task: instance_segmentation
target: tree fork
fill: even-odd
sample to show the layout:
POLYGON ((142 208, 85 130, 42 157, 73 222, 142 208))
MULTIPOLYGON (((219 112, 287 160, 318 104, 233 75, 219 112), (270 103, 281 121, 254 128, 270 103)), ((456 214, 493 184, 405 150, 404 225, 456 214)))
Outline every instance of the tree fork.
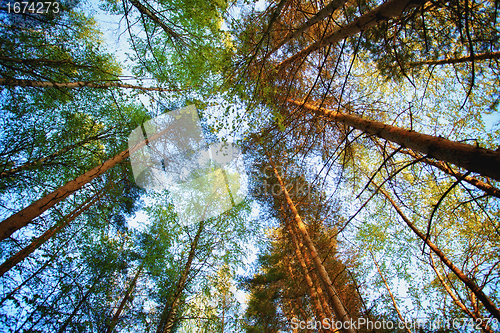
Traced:
POLYGON ((32 220, 40 215, 44 212, 72 194, 83 186, 104 173, 108 170, 128 157, 134 152, 145 146, 147 142, 151 142, 156 140, 168 131, 171 127, 167 127, 166 129, 140 142, 133 147, 125 150, 98 166, 70 181, 64 185, 11 216, 0 223, 0 241, 8 237, 13 233, 29 224, 32 220))
POLYGON ((334 311, 337 319, 343 323, 343 331, 349 333, 355 333, 354 329, 349 325, 352 321, 342 303, 334 286, 333 285, 328 273, 323 265, 316 249, 308 233, 307 229, 290 197, 285 185, 272 160, 268 157, 271 165, 273 168, 274 173, 281 187, 288 205, 294 217, 294 219, 301 233, 306 245, 309 250, 314 264, 327 290, 334 311))
POLYGON ((449 140, 444 138, 423 134, 410 130, 404 129, 376 121, 366 120, 356 115, 346 114, 340 112, 318 107, 314 105, 291 99, 287 99, 291 103, 303 107, 317 114, 352 127, 369 134, 374 135, 386 140, 394 142, 402 146, 422 153, 429 157, 451 163, 468 170, 496 180, 500 181, 500 151, 495 151, 449 140))
POLYGON ((398 214, 416 235, 423 240, 448 268, 472 291, 490 313, 500 321, 500 311, 491 300, 474 281, 474 280, 467 277, 458 267, 453 264, 443 252, 422 233, 418 230, 414 224, 407 218, 399 207, 385 190, 372 181, 372 182, 377 189, 379 191, 384 195, 394 208, 398 214))

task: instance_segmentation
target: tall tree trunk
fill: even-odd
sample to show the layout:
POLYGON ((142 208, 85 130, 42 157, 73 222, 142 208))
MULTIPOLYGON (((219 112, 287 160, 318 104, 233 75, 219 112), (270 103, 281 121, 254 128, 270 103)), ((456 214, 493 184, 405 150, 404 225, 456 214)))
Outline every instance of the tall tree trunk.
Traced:
POLYGON ((500 59, 500 52, 489 52, 487 53, 476 54, 473 56, 467 56, 455 58, 450 58, 438 60, 428 60, 408 63, 410 67, 416 67, 422 65, 435 65, 452 64, 468 62, 473 61, 471 60, 477 61, 495 59, 500 59))
POLYGON ((278 49, 291 40, 298 37, 305 31, 312 26, 325 18, 330 15, 336 10, 342 6, 348 0, 334 0, 323 8, 315 15, 298 27, 292 29, 293 31, 288 33, 266 56, 267 58, 278 50, 278 49))
POLYGON ((79 233, 83 228, 81 228, 78 230, 62 244, 61 244, 46 262, 32 274, 21 283, 8 294, 1 300, 0 301, 0 306, 7 300, 10 298, 25 285, 34 278, 59 256, 59 252, 64 248, 66 247, 68 243, 72 240, 73 236, 79 233))
POLYGON ((474 280, 468 277, 456 266, 448 258, 444 253, 421 232, 416 227, 404 214, 397 204, 394 201, 387 192, 372 181, 372 182, 381 193, 385 196, 400 216, 416 235, 424 241, 429 247, 452 272, 470 289, 483 304, 488 311, 496 318, 500 321, 500 311, 491 300, 475 282, 474 280))
POLYGON ((71 222, 85 211, 90 207, 104 195, 103 189, 101 191, 95 194, 89 198, 83 203, 73 210, 70 214, 66 215, 60 223, 52 227, 39 237, 34 240, 27 246, 8 259, 0 265, 0 277, 9 270, 23 260, 37 249, 42 245, 49 239, 59 232, 71 222))
POLYGON ((134 290, 141 273, 146 263, 146 259, 150 254, 154 247, 154 246, 160 235, 160 232, 158 232, 143 260, 138 268, 136 273, 133 279, 129 285, 123 298, 120 304, 112 318, 110 323, 108 326, 107 333, 111 333, 114 329, 123 310, 133 291, 134 290))
MULTIPOLYGON (((311 279, 313 283, 325 315, 328 318, 332 318, 332 314, 330 306, 328 303, 327 298, 321 286, 321 282, 316 275, 313 269, 309 269, 312 265, 310 257, 308 252, 304 244, 300 241, 299 232, 294 224, 286 220, 286 226, 290 234, 290 237, 296 249, 296 254, 302 257, 301 263, 304 270, 308 270, 310 274, 311 279), (302 265, 303 260, 304 265, 302 265)), ((282 209, 284 211, 283 206, 282 209)))
POLYGON ((141 264, 138 268, 136 273, 133 279, 129 285, 123 298, 113 316, 107 330, 107 333, 111 333, 114 329, 127 302, 129 300, 132 293, 141 274, 145 264, 145 258, 141 263, 141 264))
POLYGON ((121 83, 112 81, 101 83, 81 81, 79 82, 70 82, 66 83, 62 82, 37 81, 17 79, 12 79, 0 78, 0 86, 28 87, 51 88, 65 88, 70 89, 87 87, 89 88, 106 89, 112 87, 135 89, 146 91, 157 91, 164 92, 179 91, 175 89, 160 88, 158 87, 145 87, 121 83))
POLYGON ((495 151, 453 141, 400 128, 375 121, 367 120, 355 115, 347 114, 318 107, 308 103, 304 103, 289 98, 289 102, 299 106, 304 106, 304 108, 334 121, 342 123, 362 131, 399 144, 400 145, 422 153, 430 157, 454 164, 473 172, 477 172, 484 176, 490 177, 500 181, 500 151, 495 151))
MULTIPOLYGON (((370 254, 376 267, 379 274, 391 298, 394 308, 396 311, 402 323, 405 323, 405 320, 400 311, 396 301, 387 282, 382 273, 373 253, 370 250, 370 254)), ((408 333, 412 333, 409 328, 405 326, 405 327, 408 333)))
POLYGON ((98 166, 70 181, 56 190, 48 194, 17 213, 14 214, 0 223, 0 241, 8 237, 14 232, 29 224, 33 219, 41 214, 79 189, 84 185, 88 183, 128 157, 132 153, 142 148, 149 142, 155 141, 169 130, 169 126, 162 131, 154 135, 150 138, 140 142, 133 147, 122 152, 98 166))
POLYGON ((377 25, 381 22, 385 22, 392 18, 396 18, 406 11, 424 4, 428 0, 390 0, 365 14, 348 24, 340 28, 328 36, 314 43, 278 64, 276 69, 279 69, 289 64, 297 59, 301 58, 327 45, 336 43, 346 38, 366 30, 377 25))
POLYGON ((484 331, 489 333, 493 333, 493 330, 486 324, 486 320, 479 316, 473 313, 462 303, 451 289, 439 272, 435 265, 434 260, 431 253, 429 253, 430 260, 430 264, 432 268, 435 272, 441 284, 457 306, 465 313, 469 316, 475 320, 475 322, 479 324, 484 331))
POLYGON ((297 226, 308 249, 316 269, 321 278, 329 296, 337 320, 343 323, 343 327, 342 331, 350 333, 355 333, 354 329, 350 326, 351 320, 339 297, 338 293, 333 285, 328 273, 323 265, 316 249, 308 233, 307 229, 300 216, 293 202, 290 197, 287 189, 272 160, 269 158, 270 163, 273 168, 273 171, 280 185, 288 205, 292 213, 297 226))
MULTIPOLYGON (((427 164, 435 167, 439 169, 447 174, 452 176, 457 179, 461 179, 490 195, 500 198, 500 189, 490 184, 484 182, 476 178, 462 173, 455 170, 445 163, 441 161, 437 161, 426 158, 410 149, 401 149, 400 152, 411 156, 422 161, 427 164)), ((393 150, 397 149, 389 141, 389 145, 393 150)))
MULTIPOLYGON (((323 306, 320 301, 320 297, 317 292, 317 290, 312 279, 310 275, 309 269, 306 264, 294 234, 288 222, 286 222, 286 226, 288 230, 294 248, 295 254, 302 268, 306 281, 309 291, 310 296, 313 301, 313 303, 316 315, 322 323, 326 323, 325 319, 328 318, 326 314, 323 306)), ((289 263, 287 262, 290 273, 292 276, 292 271, 289 263)), ((323 330, 327 332, 332 332, 329 330, 323 330)))
POLYGON ((191 268, 192 262, 194 258, 197 246, 203 230, 204 226, 204 221, 201 221, 198 228, 197 233, 191 245, 189 255, 183 271, 180 277, 176 287, 175 292, 171 300, 171 302, 167 302, 162 313, 160 322, 157 328, 157 333, 167 333, 171 332, 176 320, 177 314, 181 299, 182 293, 185 287, 186 282, 191 268))

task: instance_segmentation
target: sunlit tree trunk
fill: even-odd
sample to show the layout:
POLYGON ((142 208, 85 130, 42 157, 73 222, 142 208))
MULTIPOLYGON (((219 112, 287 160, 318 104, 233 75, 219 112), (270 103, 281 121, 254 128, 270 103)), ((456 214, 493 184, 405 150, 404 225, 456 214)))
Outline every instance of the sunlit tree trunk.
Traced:
POLYGON ((98 166, 62 186, 18 212, 14 214, 0 223, 0 240, 3 240, 16 231, 29 224, 31 221, 56 204, 69 196, 80 188, 127 158, 132 153, 142 148, 149 142, 155 141, 169 130, 169 126, 162 131, 140 142, 133 147, 122 152, 98 166))
POLYGON ((23 260, 41 246, 49 239, 58 233, 76 218, 84 212, 96 202, 105 194, 102 190, 101 192, 95 194, 80 205, 69 214, 63 218, 62 222, 52 227, 39 237, 32 241, 28 246, 24 248, 8 259, 0 266, 0 277, 9 270, 23 260))
POLYGON ((354 329, 350 327, 351 318, 346 311, 339 297, 338 293, 333 285, 328 273, 323 265, 316 249, 308 233, 307 229, 300 216, 293 202, 290 197, 283 181, 271 159, 269 159, 271 166, 273 167, 273 171, 281 187, 282 192, 291 211, 292 211, 293 217, 301 234, 302 238, 308 249, 316 269, 325 286, 337 320, 344 323, 344 327, 343 331, 350 333, 355 333, 354 329))
POLYGON ((429 253, 430 260, 430 264, 432 268, 435 272, 441 284, 457 306, 465 313, 476 321, 481 327, 484 331, 489 333, 493 333, 493 330, 486 324, 486 320, 479 316, 473 313, 461 302, 441 275, 435 265, 434 260, 431 253, 429 253))
POLYGON ((28 87, 49 88, 65 88, 69 89, 89 87, 88 88, 106 89, 111 87, 115 87, 132 89, 136 89, 146 91, 155 91, 164 92, 179 91, 174 89, 161 88, 157 87, 145 87, 121 83, 112 81, 100 83, 80 81, 81 82, 69 82, 67 83, 61 82, 38 81, 15 79, 10 79, 0 78, 0 86, 28 87))
POLYGON ((473 172, 477 172, 484 176, 490 177, 500 181, 500 151, 495 151, 445 139, 400 128, 375 121, 367 120, 355 115, 343 113, 318 107, 308 103, 303 103, 300 101, 289 99, 289 102, 332 120, 376 136, 422 153, 429 157, 451 163, 473 172))
POLYGON ((204 222, 202 221, 199 225, 196 236, 191 244, 190 250, 187 261, 182 272, 178 282, 173 296, 170 301, 166 304, 162 313, 160 322, 157 328, 157 333, 167 333, 171 332, 176 320, 181 300, 181 297, 184 290, 187 279, 191 269, 192 262, 195 256, 196 249, 204 227, 204 222))
MULTIPOLYGON (((411 156, 415 158, 415 159, 419 159, 423 162, 427 164, 435 167, 439 169, 447 174, 452 176, 457 179, 461 179, 490 195, 500 198, 500 189, 490 184, 484 182, 476 178, 462 173, 455 170, 445 163, 441 161, 437 161, 427 158, 423 158, 423 156, 417 153, 410 149, 401 149, 400 152, 411 156)), ((389 146, 393 149, 397 149, 392 145, 389 141, 389 146)))
POLYGON ((290 234, 296 253, 302 266, 305 272, 307 270, 314 285, 315 290, 321 303, 323 310, 325 318, 332 318, 332 313, 325 294, 322 287, 321 288, 321 283, 313 270, 309 270, 309 267, 313 267, 312 266, 311 260, 307 250, 302 242, 300 242, 300 238, 298 235, 298 231, 295 225, 286 220, 286 226, 290 234))
POLYGON ((303 57, 327 45, 336 43, 346 38, 366 30, 377 25, 381 22, 385 22, 392 18, 396 18, 406 11, 423 4, 428 0, 390 0, 365 14, 343 27, 340 28, 328 36, 312 44, 278 64, 276 68, 278 69, 289 64, 294 61, 303 57))
POLYGON ((426 237, 426 235, 419 231, 416 227, 404 214, 397 204, 385 190, 377 185, 372 180, 372 182, 377 188, 388 200, 400 216, 415 234, 425 242, 425 243, 456 276, 472 291, 490 313, 496 318, 500 320, 500 311, 491 300, 476 283, 474 280, 468 277, 456 266, 448 258, 439 248, 426 237))
MULTIPOLYGON (((290 234, 294 248, 295 254, 303 270, 306 281, 309 291, 310 296, 313 301, 315 311, 316 315, 320 320, 321 322, 325 322, 326 316, 324 309, 320 301, 320 298, 318 294, 315 286, 313 282, 308 268, 303 257, 297 241, 293 232, 288 222, 286 222, 286 226, 290 234)), ((288 267, 290 272, 292 274, 290 266, 288 262, 288 267)), ((330 332, 329 330, 324 331, 330 332)))

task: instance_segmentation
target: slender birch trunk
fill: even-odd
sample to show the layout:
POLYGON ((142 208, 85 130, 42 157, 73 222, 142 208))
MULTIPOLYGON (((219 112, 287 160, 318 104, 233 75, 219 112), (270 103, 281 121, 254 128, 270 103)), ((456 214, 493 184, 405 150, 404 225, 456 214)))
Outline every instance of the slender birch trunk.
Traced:
POLYGON ((70 181, 56 190, 48 194, 17 213, 14 214, 0 223, 0 241, 8 237, 13 233, 29 224, 35 218, 82 187, 83 186, 124 160, 132 153, 142 148, 148 143, 156 140, 168 131, 171 127, 167 127, 162 131, 154 135, 150 138, 140 142, 133 147, 125 150, 98 166, 70 181))
POLYGON ((441 284, 457 306, 465 313, 469 316, 475 320, 475 322, 479 324, 484 331, 489 333, 493 333, 493 330, 487 325, 485 320, 480 316, 473 313, 462 303, 451 289, 439 272, 435 265, 434 260, 431 253, 429 253, 430 260, 430 264, 432 268, 435 272, 441 284))
POLYGON ((273 54, 280 48, 291 40, 299 36, 308 29, 325 18, 330 15, 342 6, 348 0, 334 0, 323 8, 315 15, 298 27, 292 29, 293 31, 288 33, 266 56, 266 58, 273 54))
MULTIPOLYGON (((405 323, 405 320, 400 311, 396 301, 386 280, 383 275, 377 262, 372 252, 370 251, 369 251, 374 263, 381 278, 391 298, 394 307, 400 319, 401 323, 405 323)), ((412 333, 409 328, 405 326, 406 330, 408 333, 412 333)))
POLYGON ((372 182, 377 188, 388 200, 400 216, 416 235, 424 241, 429 247, 451 271, 472 291, 490 313, 500 321, 500 311, 491 300, 476 283, 474 280, 467 277, 465 273, 452 263, 444 253, 421 232, 416 227, 404 214, 397 204, 394 201, 387 192, 372 181, 372 182))
POLYGON ((167 333, 171 332, 176 320, 177 314, 181 299, 181 296, 183 291, 191 268, 192 262, 194 258, 197 246, 203 230, 204 226, 204 220, 199 225, 196 235, 191 245, 190 251, 188 257, 185 267, 177 284, 174 295, 171 301, 171 304, 166 304, 162 313, 160 322, 157 328, 157 333, 167 333))
POLYGON ((500 52, 490 52, 486 53, 476 54, 473 56, 467 56, 455 58, 449 58, 438 60, 428 60, 408 63, 410 67, 416 67, 422 65, 436 65, 453 64, 469 62, 474 61, 478 61, 494 59, 500 59, 500 52))
POLYGON ((146 91, 155 91, 164 92, 179 91, 174 89, 161 88, 157 87, 145 87, 134 85, 126 84, 118 82, 111 81, 105 82, 86 82, 88 81, 70 82, 66 83, 62 82, 39 81, 16 79, 12 79, 0 78, 0 86, 28 87, 49 88, 65 88, 69 89, 89 87, 88 88, 106 89, 111 87, 115 87, 131 89, 136 89, 146 91))
POLYGON ((41 246, 49 239, 59 232, 80 215, 90 207, 104 195, 104 193, 101 189, 101 192, 95 194, 90 198, 76 208, 69 214, 64 217, 62 222, 52 227, 39 237, 34 240, 27 246, 8 259, 0 265, 0 277, 20 262, 24 260, 28 256, 41 246))
POLYGON ((323 265, 316 249, 308 233, 307 229, 300 216, 292 200, 291 199, 283 181, 276 168, 272 160, 269 158, 270 163, 273 168, 274 173, 280 185, 288 205, 291 211, 298 228, 307 247, 316 269, 322 280, 329 296, 337 320, 343 323, 343 327, 342 331, 350 333, 355 333, 354 329, 349 325, 352 321, 351 317, 349 316, 340 299, 338 293, 333 285, 328 273, 323 265))
POLYGON ((315 51, 327 45, 336 43, 348 37, 355 35, 390 19, 396 18, 405 12, 413 8, 424 4, 428 0, 390 0, 365 14, 348 24, 340 28, 328 36, 314 43, 278 64, 275 69, 279 69, 302 57, 306 56, 315 51))
POLYGON ((500 181, 500 151, 495 151, 445 139, 400 128, 375 121, 367 120, 355 115, 343 113, 318 107, 308 103, 304 103, 289 98, 289 102, 299 106, 304 106, 304 108, 334 121, 342 123, 369 134, 374 135, 386 140, 394 142, 400 145, 422 153, 432 158, 451 163, 468 170, 500 181))

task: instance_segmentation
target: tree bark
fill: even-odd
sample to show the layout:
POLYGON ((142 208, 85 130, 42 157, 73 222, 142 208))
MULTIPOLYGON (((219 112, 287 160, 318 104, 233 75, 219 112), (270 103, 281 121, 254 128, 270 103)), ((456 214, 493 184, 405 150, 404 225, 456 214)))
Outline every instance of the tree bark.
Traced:
POLYGON ((198 228, 197 233, 191 245, 190 250, 186 264, 184 269, 176 286, 175 293, 171 301, 171 304, 166 304, 162 313, 160 322, 157 328, 157 333, 167 333, 171 332, 174 325, 181 299, 181 296, 185 286, 191 267, 199 240, 204 227, 204 221, 201 221, 198 228))
POLYGON ((107 330, 107 333, 111 333, 114 329, 122 312, 134 289, 143 269, 145 264, 145 260, 143 260, 136 273, 133 279, 129 285, 123 298, 120 304, 112 318, 107 330))
POLYGON ((80 205, 69 214, 64 217, 62 222, 52 227, 39 237, 32 241, 28 246, 24 248, 8 259, 0 265, 0 277, 32 253, 42 245, 49 239, 66 227, 66 226, 90 207, 104 195, 103 191, 99 192, 101 193, 97 193, 80 205))
POLYGON ((132 5, 138 9, 140 13, 148 17, 161 27, 164 31, 168 35, 175 39, 179 39, 182 37, 172 29, 165 24, 160 18, 137 0, 129 0, 132 5))
POLYGON ((106 89, 112 87, 126 88, 135 89, 146 91, 157 91, 164 92, 179 91, 175 89, 160 88, 158 87, 145 87, 127 84, 111 81, 102 83, 81 81, 79 82, 70 82, 66 83, 62 82, 37 81, 17 79, 12 79, 0 78, 0 86, 28 87, 51 88, 65 88, 70 89, 87 87, 89 88, 106 89))
POLYGON ((283 181, 276 168, 272 160, 269 158, 270 163, 273 168, 274 173, 280 185, 288 205, 292 213, 297 226, 308 249, 316 269, 322 280, 329 296, 337 320, 343 323, 343 327, 342 331, 350 333, 355 333, 354 329, 350 326, 351 319, 343 305, 334 286, 333 285, 328 273, 323 265, 316 249, 308 233, 307 229, 300 216, 292 200, 291 199, 283 181))
POLYGON ((438 270, 435 266, 434 260, 431 253, 429 253, 431 267, 435 272, 441 284, 457 306, 465 313, 472 318, 478 322, 477 320, 480 319, 480 325, 484 331, 489 333, 493 333, 493 331, 485 322, 482 317, 476 315, 469 310, 458 298, 454 293, 441 275, 438 270))
POLYGON ((160 137, 168 131, 170 127, 167 128, 151 137, 140 142, 133 147, 122 152, 98 166, 70 181, 56 190, 48 194, 17 213, 14 214, 0 223, 0 241, 8 237, 14 232, 29 224, 34 218, 38 216, 79 189, 84 185, 88 183, 128 157, 132 153, 142 148, 149 142, 154 141, 160 137))
MULTIPOLYGON (((298 249, 299 253, 303 257, 304 265, 305 263, 304 269, 308 269, 313 266, 309 255, 307 250, 302 242, 300 242, 299 232, 294 224, 287 221, 287 228, 289 232, 295 247, 298 249)), ((330 306, 327 300, 328 299, 324 293, 321 283, 313 269, 311 269, 310 272, 311 279, 313 282, 322 306, 326 318, 333 318, 330 306)))
POLYGON ((297 59, 301 58, 327 45, 336 43, 346 38, 366 30, 377 25, 381 22, 385 22, 392 18, 396 18, 406 11, 424 4, 428 0, 390 0, 365 14, 348 24, 340 28, 328 36, 314 43, 278 64, 275 69, 279 69, 289 64, 297 59))
POLYGON ((297 37, 309 28, 333 13, 336 10, 342 6, 348 0, 334 0, 323 8, 315 15, 308 20, 297 28, 293 29, 293 32, 289 32, 266 56, 266 58, 275 53, 278 49, 291 40, 297 37))
POLYGON ((385 190, 377 185, 372 180, 372 182, 377 188, 387 199, 392 205, 399 215, 418 237, 422 239, 429 247, 440 259, 476 296, 483 304, 488 311, 496 318, 500 321, 500 311, 491 300, 474 281, 475 280, 469 278, 456 266, 452 263, 444 253, 421 232, 413 224, 404 214, 399 207, 385 190))
MULTIPOLYGON (((445 163, 441 161, 437 161, 426 158, 424 158, 419 154, 410 149, 401 149, 400 152, 411 156, 417 159, 421 159, 421 161, 427 164, 435 167, 439 169, 447 174, 452 176, 458 179, 462 179, 472 185, 490 195, 500 198, 500 189, 490 184, 484 182, 474 177, 467 175, 465 177, 463 173, 457 171, 450 167, 445 163)), ((389 146, 393 149, 397 149, 392 145, 389 141, 389 146)))
POLYGON ((375 121, 367 120, 355 115, 347 114, 318 107, 308 103, 304 103, 289 98, 289 102, 299 106, 303 106, 307 109, 317 114, 352 127, 362 131, 396 143, 400 145, 422 153, 429 157, 451 163, 470 171, 479 173, 484 176, 500 181, 500 151, 495 151, 449 140, 400 128, 375 121))
MULTIPOLYGON (((321 304, 319 295, 311 277, 308 266, 307 266, 301 251, 297 240, 295 234, 290 226, 289 222, 285 222, 294 248, 295 254, 303 270, 307 285, 309 290, 310 296, 312 298, 316 315, 320 319, 323 324, 328 317, 325 313, 324 306, 321 304)), ((329 330, 323 330, 327 332, 332 332, 329 330)), ((291 267, 289 267, 290 272, 291 274, 291 267)))
POLYGON ((495 59, 500 59, 500 52, 490 52, 486 53, 476 54, 473 56, 467 56, 455 58, 450 58, 438 60, 428 60, 408 63, 410 67, 416 67, 422 65, 435 65, 452 64, 468 62, 473 61, 477 61, 495 59))

